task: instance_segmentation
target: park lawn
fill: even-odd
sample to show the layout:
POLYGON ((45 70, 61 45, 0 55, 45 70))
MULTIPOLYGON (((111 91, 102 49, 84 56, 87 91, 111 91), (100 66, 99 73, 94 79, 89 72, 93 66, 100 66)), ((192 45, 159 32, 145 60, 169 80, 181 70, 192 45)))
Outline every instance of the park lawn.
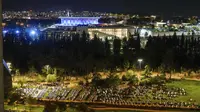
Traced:
POLYGON ((200 104, 200 81, 184 80, 175 80, 177 81, 173 81, 169 83, 167 83, 167 86, 172 87, 177 87, 184 88, 186 91, 187 95, 185 96, 181 96, 175 99, 178 101, 187 101, 192 98, 193 100, 197 100, 195 101, 200 104))
MULTIPOLYGON (((25 110, 29 110, 29 106, 19 105, 14 106, 16 105, 5 105, 5 109, 8 110, 17 110, 21 111, 25 110)), ((32 106, 31 111, 32 112, 43 112, 44 107, 43 106, 39 106, 35 107, 37 106, 32 106)), ((66 112, 79 112, 76 110, 71 108, 67 108, 66 112)))
MULTIPOLYGON (((18 110, 22 111, 25 110, 29 110, 30 109, 29 106, 21 105, 5 105, 5 109, 8 110, 18 110)), ((44 108, 43 106, 32 106, 31 108, 31 112, 42 112, 44 108)))

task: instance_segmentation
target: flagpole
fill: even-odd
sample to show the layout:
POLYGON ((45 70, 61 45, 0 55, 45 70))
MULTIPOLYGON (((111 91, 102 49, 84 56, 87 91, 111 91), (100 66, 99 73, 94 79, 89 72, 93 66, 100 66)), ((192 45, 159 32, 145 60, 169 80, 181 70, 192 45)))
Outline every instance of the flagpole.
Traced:
POLYGON ((3 18, 2 13, 2 0, 0 0, 0 112, 4 112, 4 83, 3 68, 3 42, 2 27, 2 22, 3 18))

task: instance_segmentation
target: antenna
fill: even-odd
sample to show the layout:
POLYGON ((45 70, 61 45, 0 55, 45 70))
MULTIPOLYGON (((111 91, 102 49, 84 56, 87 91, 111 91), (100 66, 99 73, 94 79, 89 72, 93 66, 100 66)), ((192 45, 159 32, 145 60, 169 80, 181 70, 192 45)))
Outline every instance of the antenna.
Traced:
POLYGON ((67 14, 67 16, 70 17, 70 13, 68 9, 67 14))

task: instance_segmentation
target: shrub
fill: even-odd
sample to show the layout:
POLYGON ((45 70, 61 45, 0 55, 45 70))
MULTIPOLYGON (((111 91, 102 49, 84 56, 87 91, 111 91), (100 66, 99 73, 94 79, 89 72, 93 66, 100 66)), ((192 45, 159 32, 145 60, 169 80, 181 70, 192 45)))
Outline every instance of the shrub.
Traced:
POLYGON ((44 108, 43 112, 56 112, 57 106, 55 103, 47 102, 45 102, 44 108))
POLYGON ((138 77, 137 79, 136 74, 133 74, 135 73, 131 70, 128 70, 126 74, 127 75, 122 76, 122 80, 125 81, 130 81, 131 84, 134 84, 138 82, 138 77))
POLYGON ((134 71, 132 70, 128 70, 126 73, 127 77, 128 76, 134 75, 134 71))
POLYGON ((46 81, 49 82, 56 82, 57 80, 57 76, 55 75, 50 74, 48 75, 47 76, 46 81))
POLYGON ((106 79, 105 80, 105 85, 109 87, 116 86, 118 86, 119 85, 121 81, 118 76, 112 76, 114 75, 111 76, 106 79))
POLYGON ((122 81, 127 81, 128 80, 126 76, 127 75, 123 75, 122 77, 122 81))
POLYGON ((57 111, 60 112, 66 112, 66 110, 67 108, 65 103, 56 103, 57 107, 57 111))
POLYGON ((38 82, 45 82, 45 77, 41 75, 38 75, 38 82))
POLYGON ((98 86, 107 88, 115 86, 118 86, 121 82, 121 81, 118 76, 112 75, 109 76, 109 77, 105 79, 101 79, 100 77, 96 76, 92 79, 92 83, 94 86, 98 86))
POLYGON ((10 93, 8 99, 9 99, 8 104, 11 105, 15 102, 20 100, 21 98, 21 94, 17 92, 13 91, 11 92, 10 93))
POLYGON ((18 82, 20 85, 20 87, 23 87, 24 85, 25 82, 26 84, 26 80, 22 79, 21 78, 18 82))
POLYGON ((84 82, 83 81, 79 81, 79 85, 82 85, 80 86, 84 85, 84 82))

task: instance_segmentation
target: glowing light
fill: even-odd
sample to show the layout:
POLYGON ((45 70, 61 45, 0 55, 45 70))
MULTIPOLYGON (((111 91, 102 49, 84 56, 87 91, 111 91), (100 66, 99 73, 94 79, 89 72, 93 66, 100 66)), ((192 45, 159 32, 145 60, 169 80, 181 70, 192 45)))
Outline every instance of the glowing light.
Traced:
POLYGON ((12 64, 9 62, 6 63, 9 70, 10 71, 12 71, 12 64))
POLYGON ((98 21, 99 17, 61 17, 61 25, 70 26, 84 25, 97 24, 98 24, 98 21))
POLYGON ((18 29, 16 32, 18 35, 20 33, 18 29))
POLYGON ((150 30, 145 29, 141 29, 140 32, 140 37, 147 37, 153 34, 152 33, 150 30))
POLYGON ((31 35, 35 35, 36 33, 37 32, 33 30, 30 32, 31 35))
POLYGON ((138 62, 142 62, 144 60, 142 59, 138 59, 138 62))
POLYGON ((141 65, 143 61, 143 59, 138 59, 140 69, 141 69, 141 65))
POLYGON ((3 32, 4 34, 8 32, 9 31, 5 30, 3 32))

